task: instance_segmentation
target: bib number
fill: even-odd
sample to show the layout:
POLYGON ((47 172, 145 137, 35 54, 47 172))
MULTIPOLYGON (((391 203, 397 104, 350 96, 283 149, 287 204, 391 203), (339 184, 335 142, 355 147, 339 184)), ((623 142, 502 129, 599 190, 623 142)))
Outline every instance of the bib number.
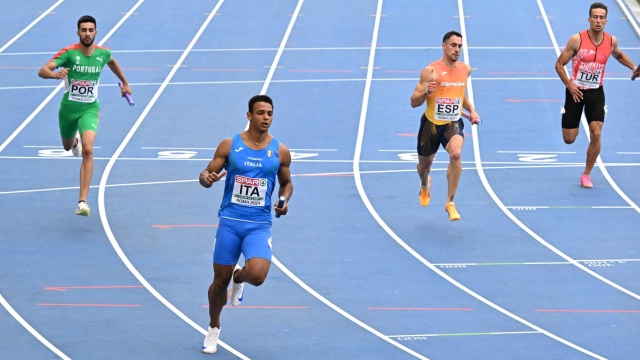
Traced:
POLYGON ((575 79, 574 84, 580 88, 593 89, 600 87, 600 82, 602 78, 602 68, 595 68, 589 63, 581 64, 575 79))
POLYGON ((91 103, 95 102, 97 93, 97 81, 85 80, 71 80, 68 100, 85 103, 91 103))
POLYGON ((459 98, 445 98, 437 97, 435 103, 434 116, 434 120, 447 121, 455 121, 459 119, 461 115, 462 105, 462 100, 459 98))
POLYGON ((235 178, 233 191, 231 199, 232 203, 249 206, 265 206, 265 197, 267 190, 267 179, 261 178, 250 178, 237 175, 235 178))

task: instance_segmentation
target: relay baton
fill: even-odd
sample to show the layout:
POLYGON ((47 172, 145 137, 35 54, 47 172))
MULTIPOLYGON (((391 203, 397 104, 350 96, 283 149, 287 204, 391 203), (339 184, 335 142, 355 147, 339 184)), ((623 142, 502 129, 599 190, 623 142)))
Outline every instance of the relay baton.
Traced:
MULTIPOLYGON (((126 100, 130 106, 134 106, 134 103, 132 99, 128 93, 125 93, 124 96, 126 100)), ((121 89, 122 89, 123 85, 120 81, 118 84, 121 89)))
MULTIPOLYGON (((640 70, 640 65, 638 65, 635 71, 635 72, 639 72, 640 70)), ((631 80, 634 81, 635 81, 636 77, 635 75, 632 75, 631 80)))
POLYGON ((462 114, 462 116, 470 120, 473 124, 478 125, 482 124, 482 121, 479 119, 477 119, 471 120, 470 116, 471 115, 463 111, 462 114))
MULTIPOLYGON (((282 208, 286 199, 284 196, 280 196, 277 204, 277 208, 282 208)), ((280 216, 280 214, 276 214, 278 213, 275 214, 276 218, 279 218, 280 216)))

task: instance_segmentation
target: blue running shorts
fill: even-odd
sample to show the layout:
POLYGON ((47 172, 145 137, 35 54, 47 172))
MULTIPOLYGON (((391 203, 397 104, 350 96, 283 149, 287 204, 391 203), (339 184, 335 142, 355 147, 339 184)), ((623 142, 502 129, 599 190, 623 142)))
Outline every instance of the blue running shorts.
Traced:
POLYGON ((221 265, 236 265, 241 252, 247 260, 257 257, 271 261, 272 251, 272 242, 271 224, 267 223, 259 223, 242 221, 221 217, 216 235, 213 256, 213 263, 221 265))

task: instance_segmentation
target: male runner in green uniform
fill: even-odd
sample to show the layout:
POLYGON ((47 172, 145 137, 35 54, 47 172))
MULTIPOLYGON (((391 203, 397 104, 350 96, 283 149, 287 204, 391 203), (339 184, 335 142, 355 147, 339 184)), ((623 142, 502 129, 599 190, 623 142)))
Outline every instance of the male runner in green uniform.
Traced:
POLYGON ((59 126, 63 146, 66 151, 72 150, 74 156, 78 157, 81 150, 83 159, 80 171, 80 194, 76 214, 84 216, 90 216, 90 209, 86 202, 94 167, 93 160, 93 146, 99 124, 100 106, 97 99, 100 74, 106 63, 122 83, 122 97, 125 93, 132 94, 127 81, 121 69, 108 48, 96 45, 94 41, 97 34, 96 21, 93 17, 86 15, 80 18, 77 23, 78 29, 79 43, 66 47, 56 54, 37 74, 41 77, 47 79, 63 79, 65 83, 65 93, 62 99, 59 111, 59 126), (63 68, 57 72, 52 71, 59 67, 63 68), (82 143, 79 148, 80 137, 82 143))

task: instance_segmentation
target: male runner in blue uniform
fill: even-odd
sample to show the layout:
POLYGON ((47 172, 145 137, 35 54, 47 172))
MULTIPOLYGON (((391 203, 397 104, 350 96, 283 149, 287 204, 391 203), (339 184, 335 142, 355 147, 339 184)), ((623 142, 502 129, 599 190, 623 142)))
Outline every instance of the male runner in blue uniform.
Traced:
POLYGON ((203 353, 215 353, 220 332, 220 314, 227 301, 227 289, 232 278, 233 282, 229 295, 232 305, 237 306, 243 301, 243 287, 245 282, 255 286, 262 285, 270 268, 272 251, 271 246, 271 209, 272 203, 277 215, 286 215, 288 208, 287 204, 293 192, 293 187, 290 177, 291 156, 288 148, 267 132, 272 124, 273 110, 272 99, 265 95, 258 95, 250 98, 248 111, 249 129, 222 141, 217 148, 214 157, 205 170, 200 174, 199 183, 207 189, 226 175, 223 199, 218 214, 220 219, 215 241, 213 257, 214 279, 208 290, 210 323, 202 348, 203 353), (277 208, 277 201, 271 202, 271 196, 275 186, 276 175, 280 186, 278 194, 286 198, 283 207, 277 208), (246 259, 243 269, 237 264, 241 251, 246 259))

